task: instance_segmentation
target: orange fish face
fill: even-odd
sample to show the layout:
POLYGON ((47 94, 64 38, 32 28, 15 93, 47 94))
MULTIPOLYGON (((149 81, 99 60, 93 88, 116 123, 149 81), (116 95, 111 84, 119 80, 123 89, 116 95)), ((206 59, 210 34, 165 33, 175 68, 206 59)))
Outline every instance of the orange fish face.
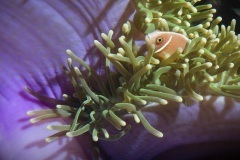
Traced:
POLYGON ((159 59, 161 60, 165 59, 169 57, 176 52, 178 48, 182 48, 183 51, 188 41, 188 38, 181 34, 173 32, 169 32, 156 30, 156 31, 153 32, 146 35, 145 40, 148 47, 152 44, 156 45, 155 46, 154 57, 159 59))

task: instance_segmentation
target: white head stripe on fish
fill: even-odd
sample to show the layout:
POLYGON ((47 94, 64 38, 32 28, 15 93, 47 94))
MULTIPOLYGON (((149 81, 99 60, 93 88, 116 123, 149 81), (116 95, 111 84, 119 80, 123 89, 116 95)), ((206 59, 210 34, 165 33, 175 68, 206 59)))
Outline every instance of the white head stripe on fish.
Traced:
POLYGON ((172 38, 172 35, 167 42, 160 48, 153 53, 156 53, 160 52, 171 42, 172 38))

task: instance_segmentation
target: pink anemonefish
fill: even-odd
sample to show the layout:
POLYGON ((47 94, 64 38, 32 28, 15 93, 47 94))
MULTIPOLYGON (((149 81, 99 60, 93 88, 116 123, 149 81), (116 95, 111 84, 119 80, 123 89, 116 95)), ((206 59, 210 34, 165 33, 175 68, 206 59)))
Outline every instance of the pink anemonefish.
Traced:
POLYGON ((169 57, 176 52, 179 47, 183 49, 183 51, 188 41, 188 38, 185 36, 181 34, 173 32, 161 31, 157 30, 153 32, 146 35, 145 40, 148 47, 152 44, 155 44, 155 48, 154 57, 161 60, 165 59, 169 57))

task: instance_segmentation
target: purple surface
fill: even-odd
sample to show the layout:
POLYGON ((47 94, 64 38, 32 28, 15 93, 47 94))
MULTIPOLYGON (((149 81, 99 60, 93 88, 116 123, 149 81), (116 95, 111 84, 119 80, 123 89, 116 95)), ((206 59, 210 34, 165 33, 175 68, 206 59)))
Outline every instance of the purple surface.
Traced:
MULTIPOLYGON (((97 70, 99 74, 103 74, 103 66, 104 62, 100 52, 93 45, 93 40, 96 39, 100 40, 100 32, 106 33, 110 28, 118 33, 121 28, 122 23, 126 21, 133 12, 133 7, 128 0, 120 1, 107 0, 87 1, 80 0, 62 1, 40 1, 22 0, 22 1, 10 0, 6 1, 0 0, 0 72, 0 118, 1 122, 0 127, 0 159, 9 160, 23 160, 30 159, 39 160, 46 159, 50 160, 67 159, 90 159, 92 146, 91 137, 87 134, 74 139, 66 138, 50 143, 45 143, 44 138, 54 133, 44 128, 52 121, 47 121, 33 125, 29 123, 29 119, 26 115, 26 111, 38 109, 47 108, 47 106, 24 92, 24 87, 28 86, 34 90, 51 97, 56 98, 60 98, 63 93, 68 93, 72 91, 71 86, 61 68, 63 64, 66 64, 66 57, 65 50, 70 49, 92 66, 97 70)), ((144 109, 144 113, 151 124, 164 133, 164 137, 159 139, 150 134, 143 128, 141 124, 135 124, 131 117, 125 117, 127 121, 132 124, 132 128, 130 132, 120 140, 112 142, 100 142, 100 145, 106 154, 113 159, 149 159, 159 155, 162 159, 170 156, 172 159, 184 159, 201 156, 204 150, 202 146, 197 144, 207 144, 209 153, 215 152, 219 149, 216 145, 216 141, 224 146, 222 152, 230 148, 232 142, 237 143, 234 149, 238 149, 240 138, 240 105, 231 100, 220 97, 214 97, 209 100, 205 100, 190 107, 180 106, 176 104, 170 104, 167 106, 162 106, 148 107, 144 109), (199 150, 193 150, 199 146, 199 150)), ((58 123, 64 123, 61 119, 58 123)))

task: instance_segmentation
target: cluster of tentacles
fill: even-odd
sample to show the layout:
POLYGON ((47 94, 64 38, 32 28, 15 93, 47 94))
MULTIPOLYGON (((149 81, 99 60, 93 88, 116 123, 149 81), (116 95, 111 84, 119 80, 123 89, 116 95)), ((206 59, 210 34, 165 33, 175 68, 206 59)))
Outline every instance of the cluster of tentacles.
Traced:
MULTIPOLYGON (((183 65, 182 70, 177 69, 178 75, 177 80, 181 81, 174 85, 179 88, 182 93, 185 92, 192 98, 199 100, 204 100, 201 95, 212 94, 211 91, 219 95, 229 96, 235 98, 239 98, 239 88, 238 83, 239 76, 238 69, 239 71, 240 36, 235 34, 234 30, 235 30, 236 21, 232 20, 231 26, 225 27, 224 25, 218 26, 222 19, 221 17, 213 18, 213 14, 217 11, 209 4, 194 6, 194 5, 201 0, 191 0, 187 1, 181 0, 176 1, 168 0, 158 1, 160 0, 150 0, 146 1, 142 0, 138 1, 134 1, 137 11, 134 17, 134 24, 142 33, 148 33, 157 29, 167 31, 177 32, 183 34, 188 37, 190 41, 183 54, 176 56, 172 56, 160 63, 160 66, 172 65, 174 64, 183 65), (200 89, 203 85, 211 90, 203 91, 200 89), (169 61, 167 65, 164 61, 169 61)), ((166 84, 166 86, 173 87, 166 84)))
MULTIPOLYGON (((112 41, 113 31, 111 31, 107 34, 102 33, 101 36, 104 42, 94 41, 95 46, 99 49, 106 59, 106 74, 109 88, 104 84, 94 70, 69 50, 67 50, 67 54, 72 58, 68 58, 68 67, 63 67, 75 90, 73 96, 64 94, 63 99, 57 107, 57 109, 53 109, 34 111, 29 111, 27 115, 36 116, 29 121, 34 123, 46 118, 65 117, 72 119, 68 125, 50 125, 46 129, 59 131, 59 132, 47 138, 46 141, 51 141, 61 136, 65 135, 72 137, 80 135, 88 131, 95 142, 99 139, 114 140, 119 138, 129 131, 130 127, 121 117, 125 114, 131 114, 137 124, 140 122, 149 132, 158 137, 163 137, 162 133, 151 126, 146 119, 140 109, 150 103, 157 103, 160 105, 165 105, 172 101, 189 105, 189 99, 193 99, 197 101, 202 101, 205 95, 220 95, 227 96, 239 99, 240 95, 239 91, 240 87, 239 67, 240 63, 240 37, 236 35, 234 31, 236 22, 234 19, 230 26, 218 25, 221 21, 220 17, 213 19, 214 10, 210 4, 206 5, 194 6, 197 0, 192 0, 188 2, 181 0, 174 1, 168 0, 134 0, 136 11, 133 22, 127 22, 122 25, 122 34, 117 44, 112 41), (150 46, 146 53, 142 52, 136 44, 133 38, 132 32, 137 30, 145 34, 157 29, 172 32, 177 32, 183 34, 189 38, 189 41, 183 52, 179 49, 170 57, 161 61, 153 57, 154 51, 154 45, 150 46), (100 93, 95 92, 87 85, 88 79, 94 79, 100 88, 100 93), (84 78, 79 68, 73 66, 72 59, 80 63, 88 71, 88 75, 84 78), (119 83, 115 83, 113 79, 116 71, 119 73, 119 83), (119 133, 114 132, 109 126, 113 126, 119 133), (113 72, 112 65, 116 69, 113 72)), ((27 90, 32 94, 39 98, 45 100, 41 96, 27 88, 27 90)))

